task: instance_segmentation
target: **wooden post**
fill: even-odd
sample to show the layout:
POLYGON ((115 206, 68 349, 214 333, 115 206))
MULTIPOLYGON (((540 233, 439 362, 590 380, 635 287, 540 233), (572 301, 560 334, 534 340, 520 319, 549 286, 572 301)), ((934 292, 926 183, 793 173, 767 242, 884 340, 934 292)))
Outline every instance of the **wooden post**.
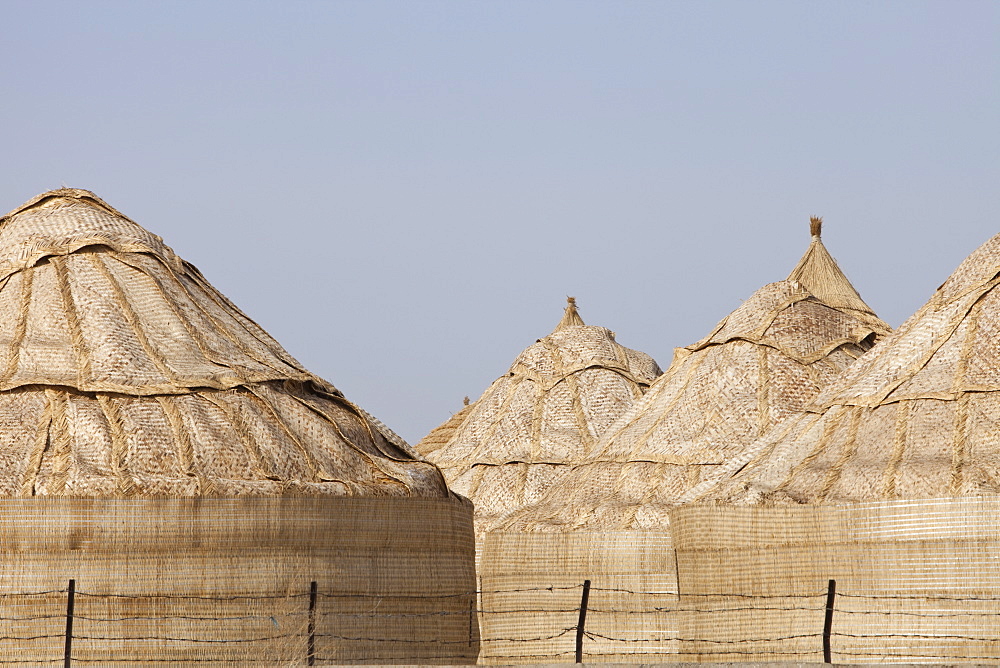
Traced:
POLYGON ((576 663, 582 663, 582 647, 585 630, 585 625, 591 582, 589 579, 584 581, 582 595, 578 624, 576 630, 576 644, 575 659, 576 663))
POLYGON ((831 579, 828 583, 828 588, 823 636, 823 644, 824 662, 828 664, 832 663, 831 656, 831 636, 835 597, 836 587, 836 581, 831 579))
POLYGON ((317 582, 312 580, 310 590, 308 622, 308 636, 307 659, 307 665, 311 666, 315 665, 315 614, 317 595, 317 582))
POLYGON ((64 668, 70 668, 71 664, 73 629, 73 624, 75 601, 75 579, 69 579, 68 591, 66 621, 65 635, 64 668))

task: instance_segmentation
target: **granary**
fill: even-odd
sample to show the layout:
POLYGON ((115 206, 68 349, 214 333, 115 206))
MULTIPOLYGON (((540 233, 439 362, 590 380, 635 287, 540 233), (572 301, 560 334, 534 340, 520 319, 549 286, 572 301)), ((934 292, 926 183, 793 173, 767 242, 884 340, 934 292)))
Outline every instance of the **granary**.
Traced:
MULTIPOLYGON (((812 243, 788 279, 763 286, 696 344, 676 350, 672 365, 629 410, 611 425, 586 457, 579 459, 539 502, 502 518, 484 544, 480 576, 486 588, 525 588, 547 576, 547 562, 573 564, 560 569, 560 576, 599 582, 603 588, 656 593, 652 598, 600 593, 598 607, 609 610, 627 606, 657 605, 655 598, 676 590, 674 556, 670 546, 669 513, 683 495, 785 418, 799 410, 891 330, 860 297, 821 242, 821 220, 811 220, 812 243), (533 554, 519 563, 516 573, 503 565, 500 554, 533 554)), ((595 634, 590 651, 595 655, 630 661, 643 630, 633 625, 622 626, 620 615, 591 616, 595 634)), ((512 623, 508 617, 484 618, 484 631, 498 634, 494 626, 512 623)), ((669 615, 660 620, 646 619, 654 627, 676 629, 669 615)), ((483 606, 492 609, 511 604, 503 594, 483 606)), ((658 651, 669 655, 677 649, 666 642, 658 651)))
POLYGON ((65 613, 70 589, 76 598, 72 658, 132 665, 193 662, 387 661, 428 657, 458 661, 476 657, 477 633, 470 615, 441 616, 451 608, 467 611, 475 587, 470 504, 450 493, 437 467, 421 459, 403 440, 302 365, 155 236, 86 190, 64 189, 43 194, 0 219, 0 526, 0 577, 4 583, 3 616, 27 619, 0 640, 4 656, 39 662, 63 657, 65 613), (21 600, 17 593, 48 592, 21 600))
MULTIPOLYGON (((1000 234, 971 254, 921 309, 801 411, 784 421, 723 469, 722 481, 704 483, 687 495, 696 504, 671 513, 683 591, 772 596, 756 607, 787 605, 835 580, 841 615, 835 623, 841 634, 831 651, 845 660, 945 661, 996 661, 1000 656, 994 628, 1000 609, 1000 536, 995 519, 1000 511, 1000 430, 1000 363, 997 330, 1000 314, 1000 234)), ((782 628, 793 639, 759 646, 760 657, 804 650, 806 629, 817 629, 815 615, 786 613, 782 628)), ((758 638, 773 616, 764 612, 754 616, 758 627, 743 625, 742 632, 758 638)), ((698 638, 708 628, 737 628, 727 620, 715 619, 690 629, 698 638)))
POLYGON ((629 410, 610 427, 588 455, 575 462, 571 472, 538 504, 502 521, 505 529, 552 531, 665 528, 668 511, 681 496, 787 416, 803 408, 889 330, 860 297, 822 244, 819 218, 811 220, 811 245, 788 279, 764 286, 721 322, 702 341, 676 351, 672 365, 629 410))
POLYGON ((995 323, 1000 323, 1000 291, 995 289, 1000 269, 1000 239, 997 235, 966 259, 925 305, 874 351, 826 390, 780 430, 774 432, 741 461, 742 473, 711 496, 742 504, 834 503, 919 498, 996 495, 1000 490, 996 461, 1000 454, 1000 436, 993 416, 1000 414, 1000 360, 995 323))
POLYGON ((538 500, 553 485, 572 469, 573 464, 589 455, 607 426, 638 400, 661 371, 652 357, 616 343, 614 332, 602 327, 585 325, 571 297, 562 318, 553 332, 530 346, 517 357, 506 374, 495 380, 480 398, 434 430, 417 445, 418 450, 441 468, 452 489, 474 501, 477 529, 482 532, 503 515, 538 500))

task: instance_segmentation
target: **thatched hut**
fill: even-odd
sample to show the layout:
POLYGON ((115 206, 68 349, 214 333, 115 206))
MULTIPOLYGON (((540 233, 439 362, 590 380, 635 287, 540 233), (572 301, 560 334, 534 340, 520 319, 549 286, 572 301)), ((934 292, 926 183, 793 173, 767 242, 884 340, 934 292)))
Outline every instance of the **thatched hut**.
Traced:
MULTIPOLYGON (((1000 659, 1000 641, 990 638, 1000 606, 1000 574, 995 557, 1000 541, 995 519, 1000 507, 998 466, 1000 436, 995 419, 1000 410, 1000 370, 996 324, 1000 319, 1000 234, 971 254, 921 309, 801 411, 786 420, 730 464, 720 484, 706 483, 691 492, 691 500, 711 501, 717 505, 686 508, 676 512, 678 557, 689 566, 685 590, 795 596, 822 588, 833 578, 847 595, 837 648, 843 657, 893 657, 899 660, 1000 659), (754 554, 736 568, 725 555, 754 554)), ((799 617, 785 624, 786 631, 816 626, 816 620, 799 617)), ((793 640, 768 649, 794 650, 793 640)))
MULTIPOLYGON (((811 220, 811 245, 788 279, 762 287, 695 345, 676 350, 672 365, 629 410, 610 427, 589 454, 580 460, 538 503, 502 518, 485 542, 481 575, 486 589, 497 578, 496 589, 526 587, 550 576, 555 563, 561 577, 600 582, 602 587, 633 592, 676 592, 674 559, 670 547, 669 512, 688 491, 778 423, 814 399, 820 392, 890 330, 866 305, 822 244, 820 219, 811 220), (512 572, 498 555, 532 554, 512 572)), ((590 655, 627 661, 637 646, 609 638, 640 637, 647 629, 612 614, 591 617, 596 632, 608 637, 590 642, 590 655)), ((601 593, 600 609, 636 609, 659 605, 653 597, 601 593)), ((501 632, 493 627, 509 624, 509 616, 483 620, 488 634, 501 632)), ((669 615, 662 619, 646 618, 651 628, 674 628, 669 615)), ((514 603, 509 595, 485 607, 498 610, 514 603)), ((670 642, 656 650, 665 655, 677 650, 670 642)))
MULTIPOLYGON (((311 650, 315 659, 354 661, 417 658, 450 662, 476 656, 475 637, 469 618, 441 617, 441 602, 465 611, 474 583, 470 507, 449 492, 438 469, 415 454, 403 440, 301 365, 158 238, 86 190, 64 189, 42 194, 0 219, 0 504, 2 508, 0 562, 4 609, 31 609, 44 627, 52 606, 65 612, 68 580, 86 596, 76 602, 75 658, 136 664, 169 661, 299 661, 311 650), (26 604, 17 592, 51 592, 26 604), (360 616, 380 600, 380 615, 360 616), (317 582, 317 593, 309 604, 310 582, 317 582)), ((31 642, 0 639, 5 655, 40 661, 63 655, 63 637, 20 629, 2 635, 31 642)))
POLYGON ((538 500, 579 462, 588 456, 607 427, 638 400, 661 371, 652 357, 616 343, 614 332, 602 327, 585 325, 571 297, 562 318, 551 334, 538 340, 517 357, 506 374, 494 381, 478 400, 460 411, 417 444, 417 450, 440 467, 452 489, 474 501, 477 531, 487 530, 498 517, 538 500))

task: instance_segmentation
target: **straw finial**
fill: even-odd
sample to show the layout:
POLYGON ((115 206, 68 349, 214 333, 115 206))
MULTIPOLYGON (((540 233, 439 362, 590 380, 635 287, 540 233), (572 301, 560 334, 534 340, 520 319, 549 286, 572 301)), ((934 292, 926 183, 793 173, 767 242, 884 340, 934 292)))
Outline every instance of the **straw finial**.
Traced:
POLYGON ((821 237, 822 223, 823 222, 821 217, 813 216, 810 219, 810 232, 813 238, 818 239, 821 237))
POLYGON ((562 318, 556 328, 556 331, 572 326, 580 326, 585 324, 577 310, 575 297, 567 297, 567 305, 562 318))

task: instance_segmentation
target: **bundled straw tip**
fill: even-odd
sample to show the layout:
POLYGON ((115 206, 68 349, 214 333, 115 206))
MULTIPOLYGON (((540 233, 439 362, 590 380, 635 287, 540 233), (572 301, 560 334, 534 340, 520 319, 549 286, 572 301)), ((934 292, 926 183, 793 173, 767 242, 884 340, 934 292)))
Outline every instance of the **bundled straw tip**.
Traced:
POLYGON ((818 238, 821 236, 822 224, 822 217, 812 216, 810 219, 810 232, 813 237, 818 238))
POLYGON ((576 301, 575 297, 569 297, 568 295, 567 300, 567 304, 570 306, 575 307, 576 305, 576 301))

